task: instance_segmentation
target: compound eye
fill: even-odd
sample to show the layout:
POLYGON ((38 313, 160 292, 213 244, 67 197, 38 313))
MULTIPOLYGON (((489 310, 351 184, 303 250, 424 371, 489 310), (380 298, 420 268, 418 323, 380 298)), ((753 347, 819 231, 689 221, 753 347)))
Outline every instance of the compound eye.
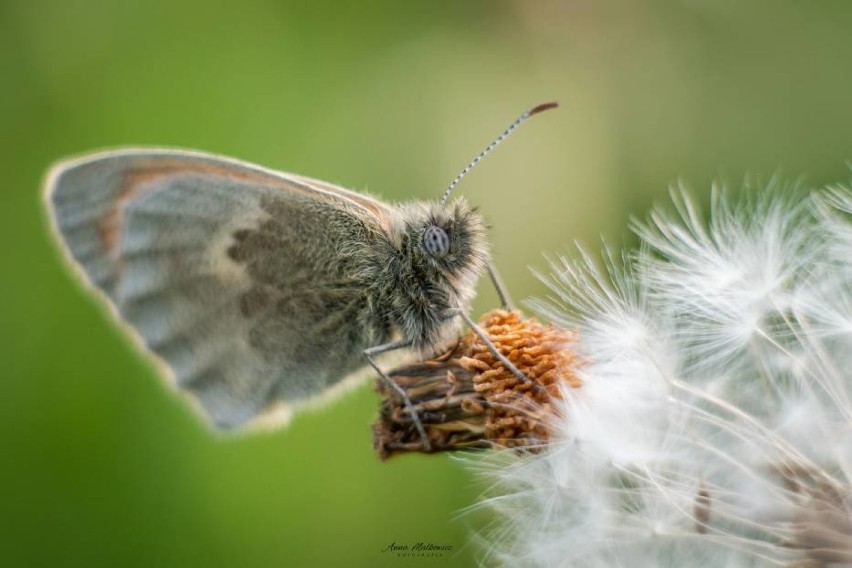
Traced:
POLYGON ((427 228, 423 237, 423 244, 426 251, 432 256, 439 258, 446 256, 449 252, 450 245, 449 238, 445 230, 440 227, 434 225, 427 228))

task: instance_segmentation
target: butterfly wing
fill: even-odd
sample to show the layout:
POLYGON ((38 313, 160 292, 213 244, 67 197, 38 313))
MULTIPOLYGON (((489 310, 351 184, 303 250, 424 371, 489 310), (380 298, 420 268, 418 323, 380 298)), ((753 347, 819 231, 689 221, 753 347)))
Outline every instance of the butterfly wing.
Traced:
POLYGON ((357 277, 359 250, 388 224, 389 208, 378 201, 321 182, 277 172, 219 156, 176 150, 123 150, 89 156, 59 164, 49 174, 46 194, 54 228, 65 250, 86 281, 98 289, 138 335, 145 347, 163 361, 178 387, 191 394, 215 427, 226 429, 241 427, 282 401, 285 407, 325 391, 361 364, 352 354, 380 338, 355 327, 365 303, 357 277), (349 338, 341 347, 340 337, 349 338))

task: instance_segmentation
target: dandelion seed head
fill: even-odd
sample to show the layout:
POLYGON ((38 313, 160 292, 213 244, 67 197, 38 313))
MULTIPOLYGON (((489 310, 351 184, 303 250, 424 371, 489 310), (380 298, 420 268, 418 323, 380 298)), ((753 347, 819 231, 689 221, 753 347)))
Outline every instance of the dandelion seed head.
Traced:
POLYGON ((821 566, 852 562, 852 191, 839 186, 804 199, 793 198, 778 179, 737 201, 716 188, 707 221, 683 190, 673 193, 675 215, 658 208, 646 222, 634 225, 643 243, 639 253, 618 255, 605 246, 602 264, 581 248, 576 255, 551 261, 551 274, 541 275, 552 295, 532 304, 538 311, 577 334, 582 388, 565 389, 553 415, 551 443, 534 455, 503 454, 483 467, 495 484, 495 495, 483 502, 501 518, 488 539, 490 559, 507 566, 586 567, 609 566, 821 566))

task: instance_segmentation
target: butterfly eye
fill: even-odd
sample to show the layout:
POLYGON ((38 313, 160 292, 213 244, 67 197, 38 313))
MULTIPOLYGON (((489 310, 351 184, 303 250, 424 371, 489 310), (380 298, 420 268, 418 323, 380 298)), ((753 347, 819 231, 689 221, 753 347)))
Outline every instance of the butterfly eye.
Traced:
POLYGON ((440 227, 434 225, 427 228, 423 236, 423 244, 427 252, 432 256, 439 258, 446 256, 449 252, 450 245, 449 238, 445 230, 440 227))

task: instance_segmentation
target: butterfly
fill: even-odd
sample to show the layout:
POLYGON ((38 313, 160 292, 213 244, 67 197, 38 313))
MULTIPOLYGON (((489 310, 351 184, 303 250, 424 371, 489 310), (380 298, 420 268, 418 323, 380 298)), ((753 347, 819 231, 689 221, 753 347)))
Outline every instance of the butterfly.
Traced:
MULTIPOLYGON (((59 245, 85 282, 101 296, 147 352, 154 355, 173 384, 189 395, 215 429, 230 430, 253 424, 286 421, 294 409, 344 386, 368 364, 393 385, 375 358, 394 349, 434 350, 460 329, 460 320, 476 326, 467 315, 479 275, 488 268, 500 285, 490 261, 485 222, 461 197, 449 202, 452 189, 467 172, 528 117, 556 105, 548 102, 524 113, 457 176, 441 199, 395 205, 318 180, 272 170, 231 158, 195 151, 168 149, 126 149, 97 153, 57 163, 49 172, 46 184, 47 210, 59 245)), ((414 427, 424 431, 405 394, 398 389, 412 414, 414 427)))

